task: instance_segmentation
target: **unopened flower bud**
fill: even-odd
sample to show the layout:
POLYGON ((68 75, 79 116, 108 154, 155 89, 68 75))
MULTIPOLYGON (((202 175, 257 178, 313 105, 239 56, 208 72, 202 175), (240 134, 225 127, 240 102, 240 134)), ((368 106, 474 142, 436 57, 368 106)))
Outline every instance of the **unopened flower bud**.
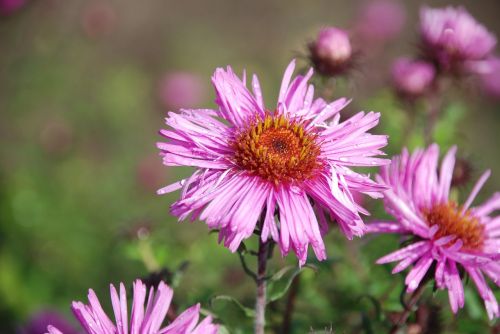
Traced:
POLYGON ((310 56, 312 62, 319 73, 331 76, 342 74, 352 66, 352 60, 353 52, 348 34, 345 30, 332 27, 321 29, 315 41, 309 44, 310 56))

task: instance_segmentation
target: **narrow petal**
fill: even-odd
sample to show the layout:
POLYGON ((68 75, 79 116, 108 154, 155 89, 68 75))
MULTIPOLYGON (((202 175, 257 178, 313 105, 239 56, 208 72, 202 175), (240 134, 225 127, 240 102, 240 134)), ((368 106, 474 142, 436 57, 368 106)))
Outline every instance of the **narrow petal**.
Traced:
POLYGON ((131 313, 131 319, 130 328, 131 334, 140 334, 141 325, 143 321, 144 317, 144 304, 146 296, 146 287, 140 280, 136 280, 133 285, 133 301, 131 313))
POLYGON ((173 295, 173 290, 169 287, 163 282, 160 282, 156 295, 154 299, 150 305, 146 310, 146 314, 141 328, 141 333, 145 333, 152 334, 157 333, 164 320, 169 308, 173 295))
POLYGON ((460 277, 455 263, 454 261, 447 261, 447 266, 444 272, 444 278, 445 284, 448 289, 449 299, 450 303, 453 313, 457 313, 458 309, 464 307, 464 292, 460 277))
POLYGON ((491 321, 492 320, 499 317, 499 309, 498 304, 496 298, 491 290, 488 286, 481 272, 474 268, 467 266, 465 268, 474 282, 476 286, 481 297, 483 298, 488 315, 491 321))
POLYGON ((428 241, 419 241, 389 254, 377 260, 377 264, 382 264, 401 260, 412 254, 418 253, 422 254, 429 250, 431 246, 428 241))
POLYGON ((234 125, 239 126, 244 126, 247 121, 252 118, 255 117, 256 113, 263 117, 264 111, 260 108, 259 104, 245 86, 242 80, 236 76, 229 66, 226 70, 219 68, 216 70, 212 78, 212 82, 216 91, 217 96, 216 101, 220 108, 219 109, 220 116, 229 121, 234 125))
POLYGON ((467 210, 474 200, 480 190, 489 177, 492 171, 488 170, 482 174, 482 175, 476 183, 471 192, 468 198, 464 204, 462 208, 462 214, 467 210))
POLYGON ((447 201, 449 196, 449 192, 451 184, 455 162, 455 155, 457 150, 457 146, 453 146, 447 153, 443 160, 441 167, 440 174, 439 192, 437 200, 442 201, 447 201))
POLYGON ((193 334, 217 334, 218 332, 219 326, 212 323, 212 317, 208 316, 190 333, 193 334))
POLYGON ((47 333, 45 334, 64 334, 56 328, 50 325, 47 328, 47 333))
POLYGON ((128 334, 128 324, 127 305, 127 301, 125 289, 123 283, 120 283, 120 295, 119 297, 116 288, 112 285, 110 285, 110 291, 113 309, 117 326, 118 334, 128 334))
POLYGON ((278 103, 284 103, 285 101, 285 97, 287 93, 291 78, 295 69, 295 60, 292 60, 287 67, 284 73, 284 74, 279 92, 278 103))
POLYGON ((159 331, 158 334, 178 334, 191 333, 195 327, 198 321, 199 316, 200 304, 196 304, 186 310, 181 314, 167 327, 159 331))
POLYGON ((410 271, 405 280, 405 283, 408 287, 406 292, 412 292, 417 289, 417 288, 433 262, 433 258, 428 255, 422 257, 416 264, 412 270, 410 271))
POLYGON ((373 222, 369 224, 365 225, 367 226, 366 232, 369 233, 394 233, 403 234, 408 232, 409 231, 397 223, 395 222, 391 222, 381 221, 379 222, 373 222))
POLYGON ((490 214, 496 210, 500 210, 500 192, 495 192, 493 196, 480 206, 473 208, 475 215, 480 216, 485 216, 490 214))

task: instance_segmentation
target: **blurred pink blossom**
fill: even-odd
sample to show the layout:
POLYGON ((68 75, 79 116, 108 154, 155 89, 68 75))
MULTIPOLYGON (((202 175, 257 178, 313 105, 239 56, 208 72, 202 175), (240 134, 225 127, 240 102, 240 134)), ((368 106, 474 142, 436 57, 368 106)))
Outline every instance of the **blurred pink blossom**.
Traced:
POLYGON ((420 14, 420 30, 421 38, 426 55, 440 64, 443 69, 448 70, 460 69, 465 63, 463 62, 483 60, 489 57, 497 42, 496 37, 462 7, 450 7, 443 8, 434 8, 422 7, 420 14))
POLYGON ((154 191, 160 187, 165 180, 164 176, 165 174, 164 170, 159 163, 160 158, 156 155, 151 155, 145 157, 141 159, 137 166, 136 171, 136 178, 137 182, 141 188, 148 192, 154 191))
POLYGON ((362 40, 371 43, 379 43, 389 41, 397 37, 404 26, 406 18, 406 13, 404 7, 400 1, 388 0, 374 0, 370 1, 365 1, 360 8, 356 21, 355 30, 362 40))
POLYGON ((407 97, 417 97, 422 95, 430 89, 435 77, 436 72, 434 66, 426 61, 409 59, 410 58, 403 57, 397 59, 394 63, 392 69, 392 79, 394 87, 397 92, 407 97))
POLYGON ((485 93, 486 93, 492 97, 500 98, 500 58, 493 58, 487 61, 487 67, 484 72, 480 74, 481 85, 485 93))
POLYGON ((26 0, 0 0, 0 15, 10 15, 17 11, 21 8, 26 4, 26 0))
POLYGON ((176 110, 182 107, 185 108, 191 108, 199 106, 205 98, 206 93, 206 89, 200 77, 195 74, 187 72, 172 72, 167 74, 166 74, 159 84, 158 91, 159 98, 164 108, 176 110))
POLYGON ((48 326, 51 325, 55 326, 59 329, 66 334, 74 334, 79 333, 70 324, 63 315, 55 311, 51 310, 43 310, 33 314, 28 320, 26 324, 20 329, 20 334, 40 334, 45 333, 48 326))
POLYGON ((81 24, 86 36, 90 38, 96 38, 110 33, 115 27, 117 18, 116 11, 111 2, 99 0, 101 1, 91 1, 83 10, 81 18, 81 24))

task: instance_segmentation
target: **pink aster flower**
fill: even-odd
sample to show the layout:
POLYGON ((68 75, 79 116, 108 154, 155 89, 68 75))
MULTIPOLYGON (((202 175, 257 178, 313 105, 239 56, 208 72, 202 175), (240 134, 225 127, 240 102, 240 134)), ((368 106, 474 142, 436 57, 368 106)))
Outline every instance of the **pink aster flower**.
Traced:
POLYGON ((369 232, 394 233, 412 237, 410 244, 377 260, 379 264, 400 261, 393 270, 393 274, 413 265, 405 280, 408 293, 416 290, 426 275, 433 275, 438 289, 448 289, 450 305, 454 313, 464 305, 464 293, 461 273, 464 269, 475 284, 480 295, 484 301, 490 318, 498 317, 499 311, 496 299, 486 281, 485 276, 489 277, 498 285, 500 281, 500 265, 498 261, 500 253, 500 216, 492 216, 493 211, 500 209, 500 193, 497 193, 487 201, 477 207, 470 207, 477 194, 490 175, 490 171, 486 171, 480 178, 463 205, 459 205, 449 198, 450 188, 454 168, 456 147, 451 148, 438 168, 439 148, 434 144, 425 150, 418 149, 411 156, 406 149, 401 156, 394 157, 390 166, 384 167, 377 179, 391 188, 384 193, 386 209, 396 220, 391 222, 378 222, 368 225, 369 232))
POLYGON ((463 61, 478 60, 485 58, 491 53, 497 42, 496 37, 486 29, 483 25, 479 23, 462 7, 455 8, 450 7, 435 9, 424 7, 420 13, 420 30, 422 41, 427 53, 435 59, 447 69, 463 61))
MULTIPOLYGON (((103 310, 96 295, 93 290, 89 290, 88 298, 89 304, 87 305, 81 302, 73 302, 72 309, 77 319, 88 334, 187 334, 216 334, 219 326, 212 324, 212 317, 207 317, 198 324, 200 303, 189 308, 180 315, 168 326, 161 328, 167 314, 173 295, 173 290, 161 281, 156 292, 151 287, 146 303, 147 287, 139 280, 135 280, 133 287, 133 301, 131 310, 130 323, 128 319, 126 289, 121 283, 119 293, 112 284, 110 288, 112 305, 116 322, 111 321, 103 310)), ((55 327, 49 325, 48 334, 64 334, 55 327)))
POLYGON ((397 92, 405 96, 412 97, 417 97, 423 95, 430 89, 435 77, 435 69, 433 65, 427 62, 420 60, 414 60, 404 57, 396 60, 393 65, 392 70, 392 78, 394 86, 397 92))
POLYGON ((169 141, 157 143, 166 166, 194 166, 196 170, 193 175, 159 190, 159 195, 182 189, 180 199, 172 205, 171 212, 182 220, 189 217, 205 221, 210 229, 220 229, 219 239, 234 253, 243 240, 250 237, 258 227, 262 240, 271 238, 278 243, 283 256, 293 249, 302 265, 306 261, 308 246, 311 245, 318 259, 325 260, 326 254, 322 236, 328 229, 327 218, 334 218, 347 238, 363 235, 365 228, 359 214, 368 213, 354 202, 353 193, 359 192, 378 197, 383 188, 368 177, 350 170, 350 166, 378 166, 389 162, 374 156, 384 154, 379 149, 387 144, 387 135, 372 135, 366 132, 377 124, 381 114, 361 112, 341 123, 339 111, 350 102, 343 98, 329 103, 320 98, 314 99, 314 87, 307 84, 313 72, 291 78, 296 64, 293 60, 285 71, 276 106, 269 109, 265 107, 257 75, 252 77, 252 93, 246 88, 245 74, 241 80, 230 67, 216 70, 212 78, 216 93, 218 109, 182 110, 178 113, 169 113, 165 123, 171 128, 159 132, 169 141), (275 213, 280 217, 276 222, 275 213))

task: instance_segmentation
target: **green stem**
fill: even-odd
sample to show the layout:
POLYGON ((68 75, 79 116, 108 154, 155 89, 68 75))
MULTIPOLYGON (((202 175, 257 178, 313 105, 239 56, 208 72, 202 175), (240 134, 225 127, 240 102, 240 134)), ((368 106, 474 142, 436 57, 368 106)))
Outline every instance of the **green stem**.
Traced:
POLYGON ((264 241, 259 237, 259 246, 257 258, 258 261, 257 268, 258 266, 256 283, 257 283, 256 303, 255 308, 255 334, 264 334, 265 328, 265 310, 267 302, 266 297, 266 282, 267 262, 269 255, 269 244, 268 240, 264 241))

